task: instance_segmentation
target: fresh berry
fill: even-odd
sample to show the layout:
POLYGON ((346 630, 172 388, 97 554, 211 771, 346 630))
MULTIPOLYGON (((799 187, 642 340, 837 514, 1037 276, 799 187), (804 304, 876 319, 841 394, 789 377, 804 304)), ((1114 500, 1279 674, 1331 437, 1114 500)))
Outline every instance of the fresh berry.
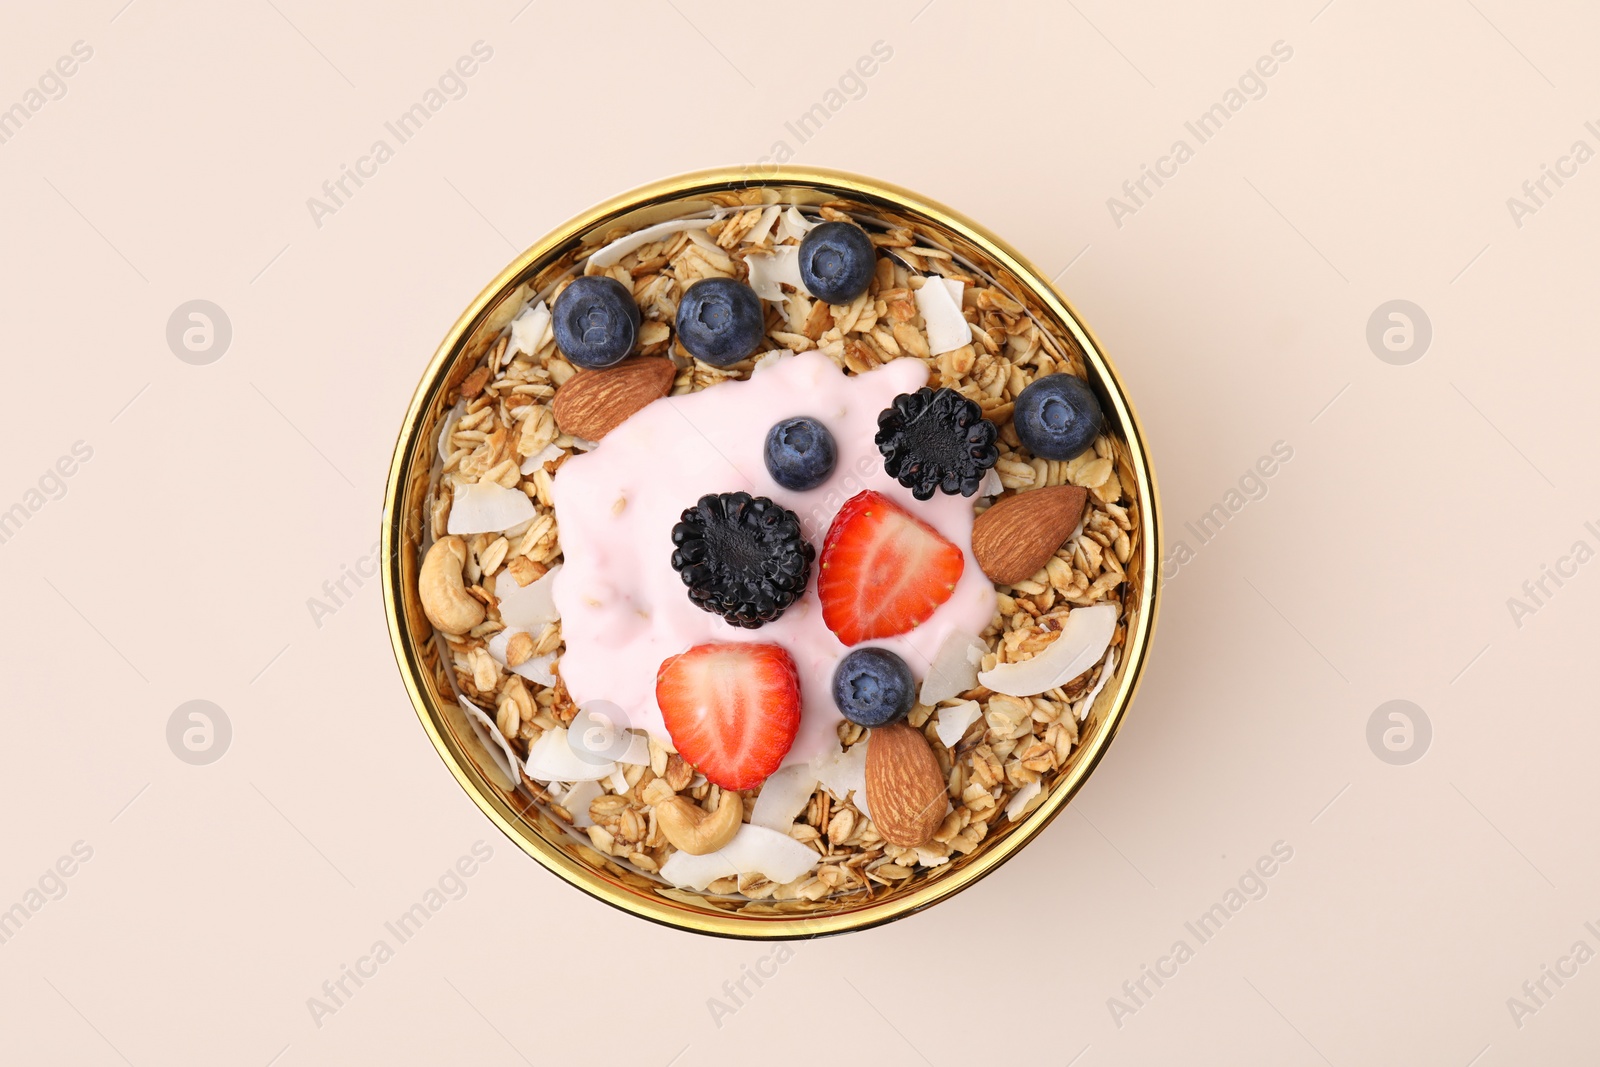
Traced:
POLYGON ((833 520, 822 548, 817 589, 826 626, 846 645, 906 633, 929 618, 952 594, 965 566, 962 551, 932 528, 884 496, 869 489, 847 500, 833 520))
POLYGON ((594 275, 576 278, 556 298, 552 311, 553 332, 558 348, 567 359, 578 366, 589 369, 600 369, 618 363, 633 350, 641 324, 641 313, 628 288, 609 276, 594 275))
POLYGON ((667 731, 679 755, 698 769, 711 782, 725 789, 741 790, 756 787, 778 768, 798 732, 801 710, 798 675, 792 658, 782 647, 771 644, 702 644, 665 660, 657 673, 656 698, 667 731))
POLYGON ((1026 387, 1016 399, 1013 418, 1019 441, 1037 457, 1049 460, 1067 460, 1075 457, 1091 446, 1103 426, 1103 416, 1099 401, 1086 381, 1068 373, 1056 373, 1038 379, 1026 387))
POLYGON ((751 287, 734 279, 717 277, 702 279, 689 286, 679 303, 676 318, 677 339, 689 353, 702 361, 718 366, 727 366, 743 360, 754 352, 765 333, 764 314, 760 298, 751 287))
POLYGON ((885 471, 913 492, 915 499, 928 500, 936 490, 949 494, 974 495, 999 456, 995 443, 997 430, 974 401, 949 388, 934 390, 925 386, 913 393, 899 395, 879 416, 875 442, 884 458, 885 471))
POLYGON ((803 491, 815 488, 825 482, 834 470, 837 459, 836 443, 831 433, 820 421, 810 417, 800 416, 777 422, 766 437, 764 455, 766 467, 773 480, 785 489, 803 491))
POLYGON ((689 599, 703 610, 722 616, 731 625, 753 629, 778 618, 806 589, 816 549, 803 538, 798 516, 765 497, 753 497, 747 492, 704 495, 696 505, 684 511, 672 531, 672 565, 688 588, 689 599))
POLYGON ((901 657, 886 649, 875 647, 854 649, 842 659, 836 668, 832 683, 835 702, 846 719, 864 727, 880 727, 903 718, 914 706, 916 687, 911 670, 901 657))
POLYGON ((801 241, 799 251, 799 272, 806 289, 814 297, 835 305, 848 304, 867 289, 876 268, 876 255, 869 236, 861 227, 852 223, 833 221, 823 223, 810 230, 801 241))

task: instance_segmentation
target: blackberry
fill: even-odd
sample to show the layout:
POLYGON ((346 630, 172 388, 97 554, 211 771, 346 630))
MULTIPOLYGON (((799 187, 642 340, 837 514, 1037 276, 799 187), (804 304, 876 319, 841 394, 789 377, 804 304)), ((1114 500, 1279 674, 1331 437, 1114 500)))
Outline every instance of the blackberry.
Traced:
POLYGON ((913 493, 916 500, 929 500, 935 491, 972 497, 998 458, 996 425, 983 417, 980 406, 952 389, 925 388, 895 397, 891 406, 880 413, 875 441, 884 458, 885 471, 913 493))
POLYGON ((670 561, 688 589, 689 600, 704 610, 716 614, 732 625, 753 629, 776 619, 805 593, 816 549, 803 538, 798 517, 769 498, 736 492, 704 495, 693 507, 685 510, 672 532, 674 550, 670 561))

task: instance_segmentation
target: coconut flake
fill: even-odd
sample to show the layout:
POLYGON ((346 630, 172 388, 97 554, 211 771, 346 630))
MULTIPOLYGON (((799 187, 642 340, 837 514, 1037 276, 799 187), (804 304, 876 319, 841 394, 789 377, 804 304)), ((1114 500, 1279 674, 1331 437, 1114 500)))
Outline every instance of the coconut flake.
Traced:
POLYGON ((580 758, 569 746, 566 728, 557 726, 547 730, 530 747, 526 765, 526 772, 530 778, 540 782, 590 782, 608 778, 616 769, 615 762, 591 763, 580 758))
POLYGON ((977 702, 969 700, 955 705, 938 709, 936 733, 942 744, 953 750, 963 737, 966 731, 981 714, 981 708, 977 702))
POLYGON ((1022 815, 1029 802, 1042 791, 1041 782, 1036 780, 1025 785, 1018 789, 1006 806, 1005 811, 1008 821, 1017 821, 1022 815))
POLYGON ((644 733, 637 731, 628 731, 629 742, 627 750, 617 756, 616 760, 619 764, 638 765, 648 765, 650 761, 648 738, 644 733))
POLYGON ((945 637, 932 661, 920 687, 918 699, 923 705, 934 706, 977 685, 977 669, 987 648, 975 634, 953 631, 945 637))
POLYGON ((608 778, 608 782, 613 792, 617 794, 625 794, 629 787, 628 783, 625 776, 620 767, 613 764, 614 769, 608 778))
POLYGON ((764 242, 778 220, 782 210, 778 205, 774 204, 765 209, 756 224, 746 235, 743 240, 751 245, 759 245, 764 242))
POLYGON ((1114 650, 1107 657, 1098 678, 1081 705, 1078 715, 1079 722, 1085 720, 1097 697, 1115 671, 1116 655, 1114 650))
POLYGON ((785 833, 765 827, 746 824, 741 827, 731 842, 716 852, 696 857, 680 850, 673 853, 661 867, 661 875, 676 886, 702 891, 719 878, 758 874, 780 884, 791 882, 815 867, 819 857, 817 853, 792 839, 785 833))
POLYGON ((997 471, 992 466, 986 473, 980 485, 976 495, 981 498, 991 498, 999 495, 1004 490, 1004 486, 997 471))
POLYGON ((535 517, 536 513, 533 503, 524 492, 519 489, 505 487, 493 482, 455 485, 446 531, 453 535, 485 533, 498 533, 535 517))
POLYGON ((553 600, 554 580, 563 567, 559 564, 527 586, 519 586, 510 574, 502 572, 495 584, 495 594, 498 601, 501 618, 507 629, 533 630, 560 619, 553 600))
POLYGON ((950 288, 941 282, 945 280, 929 277, 923 286, 915 291, 915 303, 924 320, 931 354, 937 355, 963 347, 973 341, 970 328, 960 309, 959 290, 953 295, 950 288))
POLYGON ((462 400, 449 410, 443 418, 438 443, 438 451, 441 462, 447 462, 450 454, 449 439, 454 429, 456 423, 466 411, 466 401, 462 400))
POLYGON ((492 636, 487 643, 487 649, 491 657, 502 666, 523 677, 540 685, 549 687, 556 685, 557 680, 550 668, 558 655, 554 652, 533 657, 514 667, 507 664, 507 651, 510 639, 517 634, 530 632, 520 627, 509 627, 492 636))
POLYGON ((518 633, 524 633, 529 632, 521 627, 508 627, 491 636, 487 643, 487 650, 492 658, 502 666, 507 666, 507 652, 510 639, 518 633))
POLYGON ((555 685, 555 673, 549 668, 555 661, 555 653, 546 653, 521 662, 514 667, 506 662, 506 649, 516 634, 529 632, 518 625, 502 630, 487 641, 491 659, 512 672, 538 685, 547 686, 555 685))
POLYGON ((637 249, 677 232, 707 229, 721 217, 720 213, 712 218, 672 220, 644 228, 610 243, 592 253, 588 260, 595 266, 605 269, 614 265, 627 255, 637 249))
POLYGON ((458 702, 466 713, 476 735, 493 760, 496 767, 510 781, 512 789, 521 782, 516 770, 520 763, 518 758, 490 716, 464 697, 458 697, 458 702))
POLYGON ((567 435, 567 439, 571 444, 574 449, 585 452, 592 451, 598 447, 599 442, 586 439, 571 435, 567 435))
POLYGON ((996 692, 1019 697, 1031 697, 1069 681, 1086 671, 1104 655, 1115 629, 1119 608, 1113 604, 1099 604, 1071 610, 1060 635, 1031 659, 1020 663, 1005 663, 978 675, 978 683, 996 692))
POLYGON ((840 801, 848 799, 853 791, 855 806, 870 818, 870 812, 867 807, 866 766, 867 742, 859 742, 846 752, 835 738, 833 748, 818 755, 812 762, 812 770, 821 785, 840 801))
MULTIPOLYGON (((649 765, 649 747, 647 737, 637 732, 621 730, 614 733, 609 717, 602 714, 593 715, 580 711, 581 719, 575 718, 567 733, 568 743, 581 760, 604 759, 607 752, 619 740, 626 739, 625 750, 614 758, 618 764, 649 765)), ((628 789, 625 782, 618 792, 624 792, 628 789)))
POLYGON ((818 784, 818 780, 809 763, 796 763, 782 768, 766 779, 754 803, 750 824, 786 833, 799 815, 806 807, 818 784))
POLYGON ((531 475, 550 461, 558 459, 564 454, 564 450, 552 442, 544 447, 540 452, 524 460, 519 471, 524 475, 531 475))
POLYGON ((791 238, 797 241, 801 239, 818 224, 808 219, 794 206, 790 206, 783 214, 779 221, 779 230, 780 240, 791 238))
POLYGON ((795 245, 782 245, 771 254, 760 254, 754 253, 747 255, 746 262, 749 267, 749 284, 762 298, 771 301, 781 301, 786 297, 779 283, 787 284, 802 292, 806 292, 801 277, 798 262, 799 247, 795 245))
POLYGON ((551 312, 542 299, 522 312, 511 322, 510 339, 505 359, 507 363, 519 353, 533 354, 544 342, 546 332, 551 329, 551 312))
POLYGON ((573 827, 584 828, 594 824, 589 812, 589 808, 592 801, 602 794, 602 789, 597 781, 574 783, 555 801, 573 817, 573 827))
POLYGON ((551 669, 557 657, 554 651, 530 659, 511 669, 515 673, 542 686, 554 687, 558 680, 551 669))

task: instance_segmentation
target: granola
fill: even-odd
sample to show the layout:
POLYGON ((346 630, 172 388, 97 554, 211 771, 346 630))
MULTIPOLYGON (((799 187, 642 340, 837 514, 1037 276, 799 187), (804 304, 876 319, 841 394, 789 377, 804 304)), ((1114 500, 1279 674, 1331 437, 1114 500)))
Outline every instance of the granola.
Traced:
MULTIPOLYGON (((1011 421, 1015 399, 1034 379, 1057 372, 1084 374, 1080 356, 989 278, 910 230, 827 206, 805 209, 774 202, 774 193, 727 194, 714 217, 640 231, 584 262, 583 274, 609 276, 630 289, 642 313, 637 355, 668 358, 675 369, 668 392, 676 397, 747 377, 761 361, 815 349, 851 375, 903 358, 926 364, 929 385, 957 390, 999 427, 999 458, 975 509, 1042 487, 1072 485, 1089 491, 1083 520, 1035 574, 996 589, 996 614, 981 634, 981 671, 1028 661, 1059 638, 1071 610, 1109 603, 1121 612, 1128 566, 1139 540, 1136 516, 1111 438, 1103 435, 1070 461, 1030 456, 1011 421), (690 283, 712 277, 746 280, 778 298, 766 300, 766 351, 727 368, 693 359, 673 335, 678 300, 690 283), (866 227, 879 254, 869 289, 847 305, 830 305, 769 277, 772 253, 793 244, 817 221, 855 221, 866 227), (965 283, 960 309, 970 342, 934 356, 917 292, 942 278, 965 283)), ((520 783, 601 855, 653 876, 675 853, 657 813, 687 800, 708 814, 720 810, 720 792, 660 738, 643 739, 633 760, 616 762, 600 780, 545 782, 528 777, 525 760, 542 737, 572 726, 579 711, 561 681, 562 630, 559 618, 508 634, 500 605, 547 582, 564 558, 553 500, 554 478, 573 455, 594 445, 560 432, 551 407, 558 390, 578 372, 556 347, 549 317, 523 313, 492 343, 461 382, 440 436, 430 520, 433 540, 449 538, 452 506, 484 487, 512 491, 531 505, 531 515, 500 531, 462 536, 461 591, 482 607, 482 620, 456 634, 435 628, 459 694, 483 711, 517 761, 520 783)), ((884 842, 856 793, 820 784, 805 799, 787 837, 815 853, 812 870, 781 884, 752 873, 711 879, 705 892, 754 900, 810 900, 866 893, 924 875, 976 850, 1005 823, 1019 821, 1042 802, 1079 742, 1079 726, 1114 667, 1125 628, 1118 624, 1105 654, 1072 680, 1033 697, 1009 696, 977 685, 911 711, 907 722, 926 737, 945 779, 951 809, 931 839, 912 849, 884 842)), ((845 720, 836 729, 844 753, 865 745, 866 729, 845 720)), ((772 780, 742 795, 745 821, 772 780)), ((540 296, 551 304, 570 278, 540 296)))

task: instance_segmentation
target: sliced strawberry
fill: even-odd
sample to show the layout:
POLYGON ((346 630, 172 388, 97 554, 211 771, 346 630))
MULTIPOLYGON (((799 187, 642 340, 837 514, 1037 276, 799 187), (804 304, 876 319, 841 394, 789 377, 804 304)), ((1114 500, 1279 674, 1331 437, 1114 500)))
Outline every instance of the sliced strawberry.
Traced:
POLYGON ((830 527, 821 554, 817 589, 826 626, 846 645, 906 633, 929 618, 952 594, 965 566, 963 552, 937 531, 879 493, 865 490, 844 503, 830 527))
POLYGON ((745 790, 758 785, 777 769, 794 741, 800 722, 799 682, 795 664, 785 648, 771 644, 702 644, 664 661, 658 671, 656 697, 667 731, 682 758, 695 765, 708 780, 725 789, 745 790))

